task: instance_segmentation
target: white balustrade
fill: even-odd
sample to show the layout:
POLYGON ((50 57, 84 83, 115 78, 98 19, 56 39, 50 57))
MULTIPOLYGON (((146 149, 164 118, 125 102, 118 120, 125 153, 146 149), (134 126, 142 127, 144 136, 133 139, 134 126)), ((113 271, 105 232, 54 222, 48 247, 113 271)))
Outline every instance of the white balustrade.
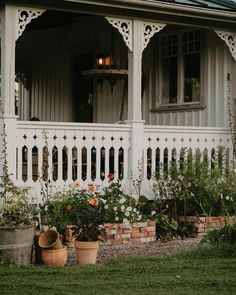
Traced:
MULTIPOLYGON (((91 183, 102 188, 108 185, 108 180, 107 176, 110 172, 114 174, 115 181, 119 178, 129 193, 133 188, 130 179, 131 174, 129 161, 131 130, 131 124, 94 124, 72 123, 42 122, 27 122, 19 121, 17 125, 17 142, 16 185, 32 187, 40 200, 40 189, 43 181, 48 180, 56 187, 67 187, 74 181, 79 181, 81 187, 86 188, 91 183)), ((205 157, 211 166, 213 158, 218 166, 217 153, 219 146, 224 146, 223 165, 228 165, 232 159, 231 137, 228 130, 217 128, 177 127, 144 125, 144 131, 143 142, 136 143, 142 145, 143 153, 143 176, 141 192, 148 196, 152 196, 152 176, 164 166, 167 170, 170 162, 182 159, 190 153, 199 157, 205 157)))

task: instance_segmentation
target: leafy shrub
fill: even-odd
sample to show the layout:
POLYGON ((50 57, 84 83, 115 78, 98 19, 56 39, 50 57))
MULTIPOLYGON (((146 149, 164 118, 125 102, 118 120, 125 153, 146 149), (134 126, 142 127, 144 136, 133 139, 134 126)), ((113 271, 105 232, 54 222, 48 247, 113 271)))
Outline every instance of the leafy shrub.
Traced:
POLYGON ((222 168, 210 168, 207 160, 193 159, 189 156, 185 161, 183 160, 178 162, 174 161, 171 163, 171 167, 168 172, 158 173, 154 182, 153 188, 160 212, 164 210, 167 215, 174 216, 176 220, 178 215, 192 215, 215 216, 231 214, 232 215, 236 214, 236 176, 234 171, 223 170, 222 168))
POLYGON ((230 225, 226 223, 224 227, 221 229, 216 229, 208 232, 208 233, 202 241, 204 243, 214 244, 218 244, 223 242, 230 243, 236 243, 236 224, 232 225, 230 225))

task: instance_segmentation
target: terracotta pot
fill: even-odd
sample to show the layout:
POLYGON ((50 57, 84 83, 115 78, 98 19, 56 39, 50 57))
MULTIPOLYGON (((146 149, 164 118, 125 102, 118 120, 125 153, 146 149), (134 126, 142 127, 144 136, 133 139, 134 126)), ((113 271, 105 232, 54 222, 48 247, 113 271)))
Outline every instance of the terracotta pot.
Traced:
POLYGON ((75 239, 74 244, 76 249, 77 263, 81 265, 90 264, 95 264, 96 262, 98 249, 99 245, 99 241, 88 241, 90 242, 84 241, 76 241, 75 239))
POLYGON ((66 248, 65 246, 61 249, 54 250, 50 249, 43 249, 42 252, 42 259, 43 263, 49 266, 64 266, 66 262, 68 257, 68 253, 66 248))
POLYGON ((41 233, 39 237, 38 243, 40 247, 46 249, 55 250, 62 249, 62 245, 59 233, 53 230, 48 230, 48 231, 41 233))

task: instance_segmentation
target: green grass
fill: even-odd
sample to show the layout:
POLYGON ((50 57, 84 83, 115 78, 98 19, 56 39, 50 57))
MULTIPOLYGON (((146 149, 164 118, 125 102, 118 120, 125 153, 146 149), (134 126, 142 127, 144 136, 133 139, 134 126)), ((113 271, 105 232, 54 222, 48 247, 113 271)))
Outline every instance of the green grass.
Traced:
POLYGON ((8 266, 4 265, 0 265, 0 294, 34 295, 41 294, 49 295, 92 294, 130 294, 153 294, 164 295, 173 294, 190 295, 195 294, 204 295, 219 294, 223 295, 228 294, 236 294, 236 245, 225 245, 217 247, 204 245, 192 251, 180 253, 165 257, 132 258, 113 261, 103 264, 93 266, 56 268, 49 268, 42 266, 20 267, 13 265, 8 266))

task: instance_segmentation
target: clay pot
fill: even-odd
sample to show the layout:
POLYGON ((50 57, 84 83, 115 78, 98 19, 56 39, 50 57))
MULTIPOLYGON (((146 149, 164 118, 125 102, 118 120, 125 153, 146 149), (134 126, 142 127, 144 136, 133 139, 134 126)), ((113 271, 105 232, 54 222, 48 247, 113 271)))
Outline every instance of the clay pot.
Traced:
POLYGON ((39 237, 38 243, 41 248, 51 250, 55 250, 62 249, 62 245, 59 233, 53 230, 48 230, 48 231, 41 233, 39 237))
POLYGON ((90 242, 84 241, 76 241, 75 239, 74 243, 76 250, 77 263, 81 265, 90 264, 95 264, 96 262, 98 249, 99 245, 99 241, 88 241, 90 242))
POLYGON ((64 266, 68 258, 68 253, 65 245, 63 248, 55 250, 49 249, 43 249, 42 252, 42 259, 43 263, 49 266, 64 266))

